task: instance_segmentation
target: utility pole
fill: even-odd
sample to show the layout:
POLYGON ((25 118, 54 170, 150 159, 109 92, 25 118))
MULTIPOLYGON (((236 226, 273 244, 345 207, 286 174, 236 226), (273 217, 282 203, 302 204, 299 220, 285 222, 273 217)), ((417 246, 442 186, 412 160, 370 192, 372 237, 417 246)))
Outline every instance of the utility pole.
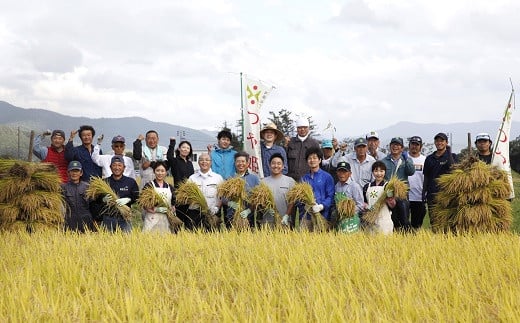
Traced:
POLYGON ((17 130, 17 143, 18 141, 17 146, 18 150, 17 151, 17 159, 20 159, 21 158, 20 149, 20 128, 18 125, 17 130))

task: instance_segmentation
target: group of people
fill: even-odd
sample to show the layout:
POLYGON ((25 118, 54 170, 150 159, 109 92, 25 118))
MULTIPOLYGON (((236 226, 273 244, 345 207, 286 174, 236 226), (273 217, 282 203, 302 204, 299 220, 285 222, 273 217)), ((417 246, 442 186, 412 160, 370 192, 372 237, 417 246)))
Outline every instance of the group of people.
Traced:
MULTIPOLYGON (((159 134, 153 130, 137 137, 133 144, 132 158, 125 156, 125 138, 119 135, 112 137, 112 154, 103 154, 101 147, 103 136, 99 136, 94 145, 95 131, 92 126, 85 125, 71 132, 66 144, 65 132, 61 130, 47 131, 35 137, 34 154, 43 161, 55 164, 62 182, 63 193, 67 206, 65 225, 67 229, 79 231, 92 230, 102 226, 111 231, 118 230, 131 231, 131 223, 120 215, 108 210, 106 195, 91 201, 84 195, 93 176, 103 178, 117 195, 117 204, 130 207, 137 201, 143 189, 152 188, 163 198, 167 206, 143 209, 143 231, 169 231, 173 230, 167 218, 169 212, 175 213, 187 229, 204 228, 205 222, 198 205, 176 205, 175 191, 183 181, 190 180, 197 184, 204 196, 212 215, 222 216, 227 227, 231 227, 235 211, 240 211, 239 216, 248 219, 251 226, 274 225, 274 209, 259 213, 246 203, 239 205, 234 201, 217 197, 217 187, 232 176, 245 179, 245 189, 247 194, 262 181, 270 188, 275 199, 276 212, 282 216, 282 224, 289 228, 313 230, 312 213, 321 215, 331 227, 347 232, 354 232, 363 227, 363 215, 374 206, 391 177, 395 176, 409 185, 408 199, 386 197, 386 204, 371 230, 388 234, 396 230, 408 231, 422 227, 427 207, 431 207, 438 189, 436 178, 450 171, 451 165, 457 162, 457 156, 450 151, 447 134, 439 133, 434 136, 436 151, 428 156, 422 155, 423 140, 418 136, 410 136, 407 150, 402 137, 391 138, 388 155, 381 150, 378 133, 372 131, 354 141, 352 154, 348 152, 346 143, 340 143, 335 139, 324 139, 321 143, 311 136, 308 118, 299 118, 296 122, 297 135, 291 138, 287 137, 271 122, 261 129, 261 150, 264 179, 250 171, 250 156, 245 152, 237 151, 231 146, 232 134, 224 129, 217 134, 217 144, 207 146, 208 151, 198 155, 199 170, 195 171, 192 163, 193 151, 189 141, 182 140, 177 147, 175 138, 170 138, 169 147, 159 146, 159 134), (312 188, 316 202, 310 209, 298 204, 288 204, 286 195, 296 182, 307 182, 312 188), (355 201, 355 213, 346 226, 339 223, 336 203, 345 197, 355 201), (51 146, 42 146, 42 138, 51 135, 51 146), (134 160, 139 164, 140 185, 137 184, 134 160), (73 141, 78 134, 82 144, 75 147, 73 141), (168 172, 172 175, 174 185, 166 182, 168 172)), ((488 133, 477 134, 475 142, 481 161, 491 163, 491 140, 488 133)))

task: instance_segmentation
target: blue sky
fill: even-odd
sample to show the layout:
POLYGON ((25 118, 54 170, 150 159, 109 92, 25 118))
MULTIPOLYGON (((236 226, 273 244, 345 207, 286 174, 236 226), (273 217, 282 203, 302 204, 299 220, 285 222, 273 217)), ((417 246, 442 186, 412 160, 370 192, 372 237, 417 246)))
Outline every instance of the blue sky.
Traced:
POLYGON ((517 87, 520 77, 520 44, 515 31, 520 30, 520 20, 513 15, 520 9, 520 3, 510 0, 488 1, 479 0, 435 1, 374 0, 330 1, 154 1, 91 1, 79 3, 59 0, 39 1, 21 1, 3 3, 0 15, 0 99, 25 108, 43 108, 68 115, 95 117, 136 116, 201 129, 215 129, 225 121, 232 122, 239 118, 240 98, 239 73, 243 72, 273 84, 276 88, 263 104, 264 122, 270 110, 286 108, 294 113, 312 116, 319 128, 324 128, 330 119, 335 123, 339 138, 358 135, 403 121, 424 123, 499 120, 510 91, 509 76, 517 87))

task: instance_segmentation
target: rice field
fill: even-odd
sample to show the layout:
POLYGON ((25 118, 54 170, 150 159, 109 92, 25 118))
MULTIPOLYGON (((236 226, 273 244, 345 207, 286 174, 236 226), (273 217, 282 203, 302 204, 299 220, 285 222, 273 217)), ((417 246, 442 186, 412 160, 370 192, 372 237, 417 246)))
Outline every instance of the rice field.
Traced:
POLYGON ((428 322, 451 321, 501 321, 514 322, 520 319, 520 242, 517 234, 485 234, 462 236, 433 234, 428 230, 421 230, 417 234, 385 236, 359 234, 259 232, 182 233, 175 235, 146 234, 136 231, 129 234, 93 233, 82 235, 53 232, 42 232, 31 235, 23 233, 1 233, 0 258, 0 322, 37 321, 144 321, 148 322, 167 321, 239 321, 243 322, 274 321, 302 322, 311 321, 423 321, 428 322))

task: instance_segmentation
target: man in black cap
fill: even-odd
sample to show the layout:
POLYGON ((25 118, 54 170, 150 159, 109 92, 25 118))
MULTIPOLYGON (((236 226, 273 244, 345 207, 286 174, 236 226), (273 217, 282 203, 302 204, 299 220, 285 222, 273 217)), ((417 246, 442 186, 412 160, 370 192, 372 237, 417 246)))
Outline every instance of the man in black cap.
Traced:
POLYGON ((422 197, 424 179, 423 170, 424 164, 426 157, 421 152, 423 144, 421 136, 412 136, 409 140, 409 149, 408 153, 409 157, 413 163, 415 169, 415 173, 408 177, 409 189, 410 187, 409 194, 411 226, 415 229, 421 228, 426 212, 426 207, 422 197))
POLYGON ((439 190, 438 185, 436 181, 441 175, 449 173, 452 165, 458 162, 457 156, 451 152, 451 148, 448 144, 448 136, 444 133, 439 133, 434 136, 434 143, 437 150, 428 156, 426 157, 423 171, 424 177, 424 181, 422 195, 423 201, 427 201, 430 219, 430 223, 432 226, 435 220, 431 211, 433 206, 435 196, 439 190))
POLYGON ((478 151, 478 157, 479 159, 487 164, 491 164, 492 158, 492 150, 491 152, 492 142, 490 136, 488 133, 478 133, 476 136, 475 144, 478 151))

